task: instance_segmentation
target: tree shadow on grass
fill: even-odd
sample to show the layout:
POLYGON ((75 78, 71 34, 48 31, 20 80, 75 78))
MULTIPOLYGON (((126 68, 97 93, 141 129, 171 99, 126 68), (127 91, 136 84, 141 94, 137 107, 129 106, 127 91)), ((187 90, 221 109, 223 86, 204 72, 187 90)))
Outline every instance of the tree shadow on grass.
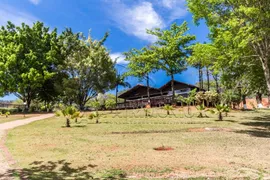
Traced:
POLYGON ((97 166, 96 165, 92 165, 77 167, 78 168, 71 167, 71 163, 67 162, 64 160, 59 160, 61 161, 54 162, 50 161, 46 162, 40 161, 36 161, 30 164, 31 167, 27 168, 19 169, 11 169, 6 172, 7 173, 1 174, 0 173, 0 178, 7 179, 12 178, 17 176, 18 177, 22 180, 35 180, 50 179, 57 180, 74 179, 79 180, 94 179, 93 175, 90 171, 89 173, 89 168, 93 168, 97 166))
POLYGON ((264 116, 252 117, 247 117, 246 120, 252 120, 247 122, 242 122, 239 124, 251 127, 250 129, 237 131, 235 132, 239 133, 248 134, 252 136, 266 138, 270 138, 270 115, 262 115, 264 116))
POLYGON ((251 136, 259 137, 264 138, 270 138, 270 130, 269 132, 267 131, 260 130, 256 130, 256 127, 255 129, 247 130, 236 131, 236 133, 247 134, 251 136))

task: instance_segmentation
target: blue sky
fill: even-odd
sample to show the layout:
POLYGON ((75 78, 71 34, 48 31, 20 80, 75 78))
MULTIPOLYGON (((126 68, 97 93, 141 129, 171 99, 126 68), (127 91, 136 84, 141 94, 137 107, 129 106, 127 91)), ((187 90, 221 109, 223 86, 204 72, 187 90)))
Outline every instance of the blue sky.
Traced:
MULTIPOLYGON (((110 31, 110 35, 105 45, 110 51, 112 58, 120 57, 118 63, 124 65, 125 63, 121 54, 122 53, 132 48, 140 48, 154 41, 153 37, 145 33, 145 29, 160 28, 167 28, 174 22, 180 24, 184 21, 188 22, 190 28, 189 33, 196 35, 196 42, 203 42, 208 41, 207 37, 208 31, 207 26, 203 23, 196 27, 192 21, 192 15, 187 10, 185 0, 0 0, 0 25, 4 25, 9 20, 18 25, 24 22, 30 25, 37 20, 44 22, 46 26, 53 28, 57 28, 59 32, 70 26, 74 32, 83 32, 86 36, 91 28, 91 36, 100 40, 106 31, 110 31)), ((195 69, 189 68, 188 70, 175 76, 176 79, 187 83, 195 84, 198 80, 198 74, 195 69)), ((170 79, 164 72, 160 71, 151 75, 151 86, 160 87, 170 79)), ((128 81, 133 85, 145 82, 140 82, 135 78, 129 78, 128 81)), ((126 70, 121 66, 116 66, 120 73, 126 70)), ((11 95, 4 97, 4 99, 16 99, 11 95)))

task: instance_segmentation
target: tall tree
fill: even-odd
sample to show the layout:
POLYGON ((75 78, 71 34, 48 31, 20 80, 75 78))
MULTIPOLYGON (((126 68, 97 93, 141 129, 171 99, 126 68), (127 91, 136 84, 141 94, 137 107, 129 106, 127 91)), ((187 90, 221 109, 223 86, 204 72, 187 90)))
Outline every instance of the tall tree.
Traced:
POLYGON ((37 96, 38 91, 46 81, 52 78, 56 75, 56 69, 63 59, 59 58, 60 51, 58 41, 57 33, 56 29, 50 31, 48 27, 45 27, 43 23, 39 22, 34 23, 31 27, 23 23, 21 26, 16 26, 9 21, 6 27, 2 26, 0 32, 0 67, 3 73, 0 73, 1 85, 6 92, 13 93, 27 104, 27 108, 29 108, 32 100, 37 96))
POLYGON ((115 64, 110 57, 108 51, 103 44, 108 36, 107 32, 101 40, 93 40, 90 35, 87 39, 83 38, 80 40, 80 44, 78 48, 66 58, 67 64, 66 72, 68 73, 69 77, 67 81, 74 82, 74 87, 68 89, 72 89, 72 94, 74 94, 74 102, 81 108, 79 109, 84 109, 86 102, 90 99, 94 97, 99 93, 103 93, 113 87, 115 83, 116 72, 114 66, 115 64))
POLYGON ((156 67, 157 61, 157 59, 154 53, 149 49, 145 47, 140 50, 134 49, 132 49, 128 52, 124 53, 125 57, 126 55, 126 60, 129 62, 128 67, 128 71, 126 74, 126 76, 134 76, 139 78, 139 80, 146 80, 147 87, 147 91, 148 103, 151 104, 150 99, 150 83, 149 74, 157 69, 156 67))
MULTIPOLYGON (((230 57, 226 64, 239 60, 240 58, 253 57, 257 62, 261 64, 263 70, 268 92, 268 100, 270 103, 270 70, 269 66, 270 62, 270 24, 268 23, 270 20, 270 1, 266 0, 210 0, 187 0, 189 9, 193 14, 194 19, 197 23, 202 19, 204 19, 210 30, 210 36, 214 43, 219 46, 220 49, 224 49, 225 54, 230 57), (249 50, 248 54, 243 55, 240 51, 245 51, 249 50)), ((249 59, 246 59, 245 63, 250 63, 249 59)))
MULTIPOLYGON (((209 72, 212 68, 213 65, 216 60, 218 55, 219 55, 217 48, 215 47, 211 44, 202 44, 198 43, 192 46, 191 45, 192 55, 188 58, 188 62, 190 65, 194 65, 201 64, 199 65, 206 68, 207 84, 207 89, 209 92, 210 88, 210 72, 209 72)), ((215 73, 214 76, 216 75, 215 73)))
POLYGON ((174 104, 175 100, 174 77, 174 75, 180 73, 186 69, 186 60, 190 52, 189 49, 190 43, 195 40, 195 36, 187 34, 188 29, 186 21, 180 25, 178 25, 175 23, 171 25, 170 29, 162 30, 158 28, 151 30, 147 30, 147 33, 156 36, 157 40, 151 48, 155 56, 158 60, 157 63, 157 67, 165 71, 167 75, 171 77, 172 97, 172 101, 174 104))

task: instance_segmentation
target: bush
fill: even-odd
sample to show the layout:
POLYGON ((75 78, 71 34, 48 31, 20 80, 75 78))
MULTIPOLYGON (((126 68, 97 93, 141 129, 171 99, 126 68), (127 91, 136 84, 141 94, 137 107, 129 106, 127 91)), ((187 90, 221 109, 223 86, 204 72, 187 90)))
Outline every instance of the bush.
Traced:
POLYGON ((8 110, 5 114, 6 118, 7 117, 11 114, 10 113, 8 110))
POLYGON ((19 109, 17 108, 0 108, 0 112, 3 114, 6 114, 4 113, 8 112, 12 114, 20 112, 19 111, 19 109))
POLYGON ((59 110, 55 112, 56 117, 60 117, 62 114, 63 113, 59 110))

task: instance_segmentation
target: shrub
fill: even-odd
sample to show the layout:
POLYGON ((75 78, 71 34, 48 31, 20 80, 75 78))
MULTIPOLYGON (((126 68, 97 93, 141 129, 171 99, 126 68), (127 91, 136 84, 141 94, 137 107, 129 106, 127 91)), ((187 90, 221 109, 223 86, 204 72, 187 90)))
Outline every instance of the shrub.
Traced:
POLYGON ((165 105, 164 105, 163 109, 167 111, 167 115, 170 115, 170 111, 173 110, 173 107, 167 104, 165 105))
POLYGON ((19 112, 19 109, 17 108, 0 108, 0 112, 3 114, 7 113, 5 112, 10 112, 11 114, 19 112))
POLYGON ((11 114, 10 113, 8 110, 5 114, 6 118, 7 117, 11 114))
POLYGON ((64 107, 61 112, 62 112, 62 113, 66 118, 66 127, 71 127, 70 124, 70 119, 75 119, 73 118, 77 119, 80 115, 80 112, 73 106, 66 106, 68 107, 64 107))
POLYGON ((62 114, 63 113, 59 110, 55 112, 55 115, 58 117, 60 117, 62 114))

